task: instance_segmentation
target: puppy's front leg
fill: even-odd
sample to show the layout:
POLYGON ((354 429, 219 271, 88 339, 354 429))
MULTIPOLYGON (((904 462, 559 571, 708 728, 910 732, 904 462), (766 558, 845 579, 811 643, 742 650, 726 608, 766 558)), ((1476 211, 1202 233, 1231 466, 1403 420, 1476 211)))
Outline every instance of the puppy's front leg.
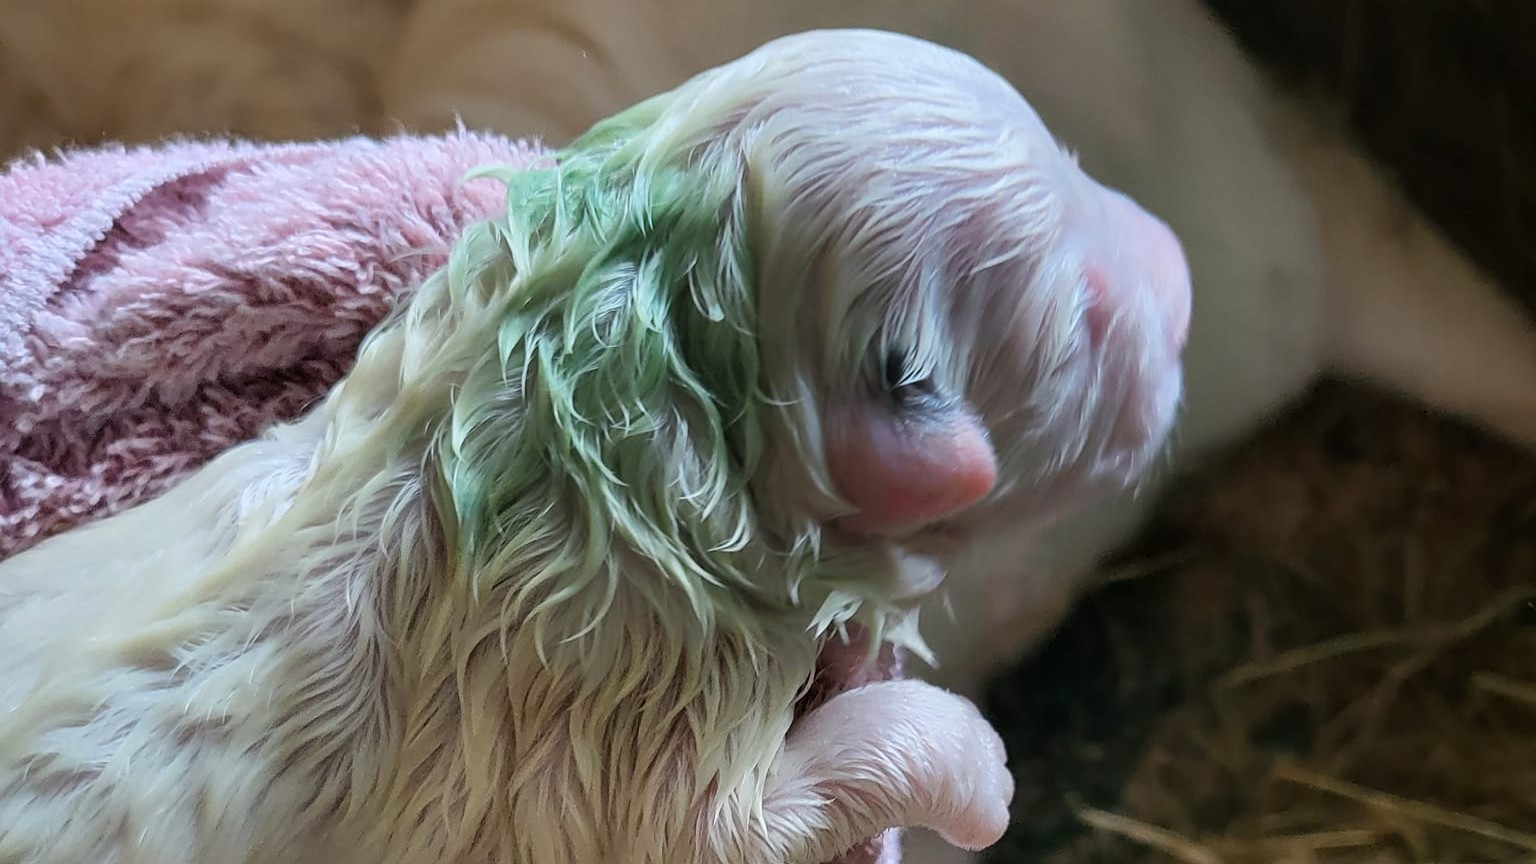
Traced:
MULTIPOLYGON (((869 838, 895 827, 930 827, 955 846, 978 850, 999 841, 1006 827, 1014 787, 1001 739, 971 702, 919 681, 904 680, 871 684, 840 695, 809 714, 790 734, 785 755, 765 797, 762 844, 767 860, 789 864, 817 864, 831 860, 869 838)), ((760 860, 749 855, 737 860, 760 860)))

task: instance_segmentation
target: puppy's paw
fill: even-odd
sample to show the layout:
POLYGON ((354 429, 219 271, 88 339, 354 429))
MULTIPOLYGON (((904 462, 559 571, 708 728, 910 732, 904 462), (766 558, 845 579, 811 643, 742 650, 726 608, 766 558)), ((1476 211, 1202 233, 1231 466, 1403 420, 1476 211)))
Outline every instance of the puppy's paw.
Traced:
POLYGON ((805 718, 791 735, 778 798, 779 826, 817 826, 823 837, 791 839, 788 845, 835 855, 859 841, 895 827, 927 827, 955 846, 969 850, 983 849, 998 841, 1006 828, 1014 788, 1002 740, 970 701, 917 680, 874 683, 839 695, 805 718))

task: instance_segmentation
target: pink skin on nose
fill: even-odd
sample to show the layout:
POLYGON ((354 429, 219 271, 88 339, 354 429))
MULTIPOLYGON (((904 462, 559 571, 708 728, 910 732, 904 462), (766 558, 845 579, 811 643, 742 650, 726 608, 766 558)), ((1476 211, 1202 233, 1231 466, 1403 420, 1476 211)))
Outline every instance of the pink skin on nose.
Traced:
POLYGON ((1121 193, 1101 187, 1102 216, 1105 221, 1094 229, 1104 233, 1085 264, 1085 276, 1094 295, 1089 313, 1091 325, 1101 338, 1108 329, 1109 321, 1118 315, 1150 301, 1159 317, 1166 337, 1175 352, 1181 351, 1187 338, 1191 309, 1190 275, 1181 244, 1169 227, 1121 193))

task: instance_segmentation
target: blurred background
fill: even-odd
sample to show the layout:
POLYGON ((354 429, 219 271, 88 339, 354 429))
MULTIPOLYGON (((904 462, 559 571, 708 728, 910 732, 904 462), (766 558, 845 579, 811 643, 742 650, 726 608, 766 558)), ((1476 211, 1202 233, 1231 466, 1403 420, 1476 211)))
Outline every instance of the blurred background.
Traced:
MULTIPOLYGON (((1019 779, 1015 824, 991 861, 1536 862, 1536 464, 1473 431, 1361 389, 1326 383, 1277 424, 1175 489, 1159 520, 1105 569, 1105 582, 1041 651, 994 682, 984 707, 1006 736, 1019 779)), ((378 78, 412 0, 327 0, 346 12, 323 21, 305 14, 312 0, 0 0, 0 159, 37 147, 218 131, 262 138, 322 137, 377 130, 378 78), (66 9, 70 27, 55 43, 15 38, 46 10, 66 9)), ((1536 2, 1506 0, 1206 0, 1278 82, 1351 130, 1441 228, 1531 308, 1536 308, 1536 31, 1536 2)))
MULTIPOLYGON (((1020 819, 991 861, 1491 862, 1536 860, 1536 493, 1536 464, 1474 432, 1358 388, 1326 383, 1280 423, 1174 491, 1161 519, 1106 573, 1107 581, 1040 653, 992 684, 986 708, 1005 734, 1028 801, 1015 802, 1020 819)), ((1246 48, 1279 82, 1349 129, 1440 228, 1531 308, 1536 307, 1536 4, 1490 0, 1206 0, 1246 48)))

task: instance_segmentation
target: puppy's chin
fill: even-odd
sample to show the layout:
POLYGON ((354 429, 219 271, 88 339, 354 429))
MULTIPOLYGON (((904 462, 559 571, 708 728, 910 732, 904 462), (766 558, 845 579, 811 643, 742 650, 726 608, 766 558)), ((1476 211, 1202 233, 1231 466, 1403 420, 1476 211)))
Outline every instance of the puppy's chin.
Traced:
MULTIPOLYGON (((888 642, 882 643, 874 654, 870 654, 872 634, 860 625, 850 623, 845 626, 844 634, 833 633, 819 655, 814 677, 806 693, 797 704, 795 712, 796 724, 804 717, 834 697, 868 684, 904 679, 904 650, 888 642)), ((900 832, 894 829, 865 841, 828 864, 893 864, 900 861, 899 842, 900 832)), ((871 722, 879 722, 879 718, 871 718, 871 722)))

